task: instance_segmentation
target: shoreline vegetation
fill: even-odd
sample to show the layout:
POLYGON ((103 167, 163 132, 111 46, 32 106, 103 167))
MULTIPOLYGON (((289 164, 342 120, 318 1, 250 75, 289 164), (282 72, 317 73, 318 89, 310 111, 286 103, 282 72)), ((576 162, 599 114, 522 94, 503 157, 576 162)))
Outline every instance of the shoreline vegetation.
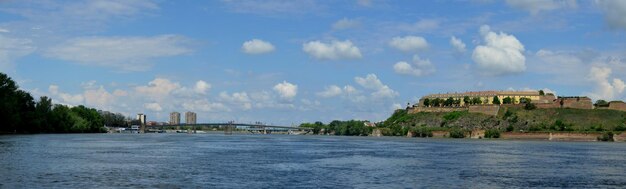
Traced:
POLYGON ((47 133, 101 133, 106 132, 105 124, 110 125, 120 125, 125 124, 125 118, 120 114, 115 114, 101 111, 81 105, 72 107, 60 104, 53 104, 51 99, 45 96, 41 96, 37 102, 28 92, 19 89, 19 86, 6 74, 0 72, 0 122, 0 134, 24 134, 47 133))

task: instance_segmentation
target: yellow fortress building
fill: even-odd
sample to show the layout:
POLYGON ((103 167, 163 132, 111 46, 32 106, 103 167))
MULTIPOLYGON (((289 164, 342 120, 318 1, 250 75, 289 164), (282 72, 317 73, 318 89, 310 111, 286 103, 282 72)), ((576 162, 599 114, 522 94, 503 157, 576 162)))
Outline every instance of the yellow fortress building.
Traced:
POLYGON ((479 104, 488 105, 492 103, 496 95, 502 104, 504 98, 510 97, 512 104, 520 104, 520 99, 525 98, 530 99, 534 103, 552 103, 556 98, 554 94, 550 93, 543 94, 543 91, 472 91, 474 92, 454 93, 448 93, 432 94, 424 96, 420 99, 418 104, 415 105, 419 107, 424 107, 424 102, 427 98, 429 102, 436 99, 445 100, 451 98, 456 101, 458 106, 464 106, 466 105, 464 100, 467 96, 470 100, 479 99, 479 103, 474 102, 469 102, 474 105, 481 105, 479 104))

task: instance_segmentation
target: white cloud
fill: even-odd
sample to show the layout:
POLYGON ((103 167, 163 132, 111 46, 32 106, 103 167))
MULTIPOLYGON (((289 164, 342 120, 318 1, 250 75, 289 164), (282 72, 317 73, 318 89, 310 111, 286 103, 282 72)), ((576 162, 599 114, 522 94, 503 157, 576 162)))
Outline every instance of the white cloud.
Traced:
POLYGON ((31 54, 31 53, 37 49, 33 45, 31 39, 14 38, 6 37, 0 33, 0 71, 9 70, 7 69, 11 68, 15 59, 31 54))
POLYGON ((576 8, 577 6, 576 0, 506 0, 506 2, 509 6, 529 12, 530 14, 535 15, 542 11, 549 11, 558 9, 563 8, 576 8))
POLYGON ((233 95, 229 95, 227 92, 224 91, 219 94, 220 99, 229 103, 238 105, 244 110, 248 110, 252 108, 252 104, 250 99, 247 93, 245 92, 236 92, 231 94, 233 95))
POLYGON ((394 37, 389 43, 390 46, 404 52, 415 52, 427 49, 429 46, 428 42, 422 37, 418 36, 406 36, 404 37, 394 37))
POLYGON ((460 53, 464 53, 466 50, 466 45, 462 40, 457 38, 454 36, 453 35, 450 39, 450 45, 452 45, 456 51, 460 53))
POLYGON ((354 59, 362 58, 361 52, 360 52, 359 48, 352 44, 350 40, 344 41, 332 41, 329 43, 325 43, 318 41, 314 41, 308 42, 303 44, 303 48, 302 49, 304 52, 317 59, 324 60, 354 59))
POLYGON ((198 81, 197 81, 194 88, 195 92, 199 93, 200 94, 206 94, 207 91, 211 88, 211 84, 208 83, 204 81, 200 80, 198 81))
POLYGON ((145 70, 153 64, 149 60, 162 57, 167 57, 187 54, 193 51, 187 45, 188 41, 185 37, 177 35, 161 35, 152 37, 92 37, 71 39, 61 44, 48 49, 45 53, 46 56, 63 60, 75 62, 86 65, 92 65, 117 68, 127 71, 138 71, 145 70))
POLYGON ((215 102, 211 102, 205 99, 201 99, 199 100, 192 100, 183 102, 182 107, 184 109, 190 111, 213 112, 215 112, 232 111, 228 107, 221 103, 215 102))
POLYGON ((276 49, 275 48, 271 43, 258 39, 252 39, 252 40, 244 42, 241 48, 243 52, 244 52, 248 54, 263 54, 272 52, 276 49))
POLYGON ((360 22, 357 20, 345 18, 342 18, 334 23, 331 27, 335 30, 344 30, 358 27, 360 26, 360 22))
POLYGON ((169 80, 164 78, 155 78, 155 79, 149 82, 147 86, 141 86, 135 87, 135 92, 152 98, 155 99, 161 99, 166 97, 174 91, 181 88, 180 84, 169 80))
POLYGON ((354 78, 355 82, 366 89, 373 90, 372 94, 371 95, 376 98, 391 98, 395 97, 399 95, 398 93, 382 83, 375 74, 369 74, 365 77, 356 77, 354 78))
POLYGON ((317 93, 316 94, 321 97, 327 98, 339 96, 348 97, 358 94, 359 92, 356 88, 350 85, 347 85, 342 88, 336 85, 332 85, 325 87, 325 90, 317 93))
POLYGON ((609 27, 616 29, 626 29, 626 1, 620 0, 596 0, 595 2, 600 6, 601 10, 603 10, 605 15, 605 19, 609 27))
POLYGON ((128 96, 128 92, 124 90, 116 89, 115 91, 114 89, 113 95, 118 96, 128 96))
POLYGON ((594 82, 595 86, 595 91, 589 94, 590 97, 596 99, 602 99, 610 101, 620 97, 623 94, 625 86, 624 82, 621 79, 615 78, 610 83, 609 77, 611 76, 612 70, 607 67, 599 67, 593 66, 590 70, 588 77, 590 81, 594 82))
POLYGON ((436 71, 429 59, 421 59, 418 55, 414 55, 413 60, 413 64, 415 65, 412 65, 404 61, 397 62, 393 67, 394 71, 399 74, 411 75, 416 76, 422 76, 430 74, 436 71))
POLYGON ((144 108, 145 108, 149 110, 159 112, 163 110, 161 106, 159 105, 161 104, 155 103, 146 103, 144 104, 144 108))
POLYGON ((524 47, 520 41, 514 36, 502 32, 496 33, 490 30, 489 26, 483 25, 480 30, 482 36, 485 44, 476 47, 472 55, 472 59, 477 63, 479 67, 489 75, 502 75, 512 73, 518 73, 526 70, 524 51, 524 47))
POLYGON ((110 93, 106 90, 105 90, 103 86, 98 87, 100 88, 94 89, 89 89, 85 90, 83 95, 84 95, 86 105, 101 109, 109 109, 116 99, 116 96, 110 93))
POLYGON ((279 95, 281 98, 289 100, 293 99, 297 94, 298 88, 298 86, 285 81, 284 81, 281 83, 276 84, 273 88, 279 95))
POLYGON ((342 94, 342 90, 339 86, 335 85, 331 85, 331 86, 326 87, 324 91, 317 93, 318 96, 325 97, 325 98, 337 96, 342 94))
POLYGON ((78 105, 82 104, 84 99, 82 95, 80 94, 73 95, 68 93, 64 93, 59 91, 59 87, 56 85, 50 85, 48 89, 52 99, 59 99, 62 101, 56 103, 66 104, 71 105, 78 105))

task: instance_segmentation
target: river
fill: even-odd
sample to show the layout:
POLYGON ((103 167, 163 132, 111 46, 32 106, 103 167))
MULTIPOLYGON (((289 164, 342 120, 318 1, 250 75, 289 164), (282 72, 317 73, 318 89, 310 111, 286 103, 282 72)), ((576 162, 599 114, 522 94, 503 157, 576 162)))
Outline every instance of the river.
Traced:
POLYGON ((39 135, 0 135, 0 188, 408 188, 425 187, 448 188, 475 188, 558 187, 599 188, 626 187, 626 143, 526 141, 451 139, 432 139, 389 137, 303 136, 281 135, 168 134, 43 134, 39 135))

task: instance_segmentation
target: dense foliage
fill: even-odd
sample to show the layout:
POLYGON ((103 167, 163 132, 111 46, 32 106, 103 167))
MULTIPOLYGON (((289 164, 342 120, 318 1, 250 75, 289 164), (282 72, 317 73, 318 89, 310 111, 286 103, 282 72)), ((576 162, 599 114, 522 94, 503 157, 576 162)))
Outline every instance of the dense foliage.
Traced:
POLYGON ((487 129, 485 132, 484 137, 487 138, 500 138, 500 131, 497 129, 487 129))
POLYGON ((104 122, 97 110, 83 106, 69 107, 62 105, 53 105, 51 101, 48 97, 43 96, 37 101, 27 92, 20 90, 14 81, 4 73, 0 73, 0 119, 2 123, 0 126, 0 133, 57 133, 80 132, 104 132, 104 122))
POLYGON ((327 124, 321 122, 309 123, 302 123, 299 127, 306 127, 313 128, 314 134, 332 134, 336 135, 359 136, 367 136, 372 132, 372 128, 365 126, 365 121, 354 120, 344 121, 335 120, 327 124))

